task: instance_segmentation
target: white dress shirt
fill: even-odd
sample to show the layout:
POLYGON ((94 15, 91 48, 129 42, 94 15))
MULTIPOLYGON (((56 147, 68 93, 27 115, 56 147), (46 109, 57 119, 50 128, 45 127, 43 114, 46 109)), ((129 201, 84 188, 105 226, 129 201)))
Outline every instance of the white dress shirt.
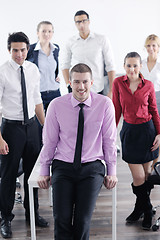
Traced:
POLYGON ((154 84, 154 88, 156 92, 159 91, 160 91, 160 61, 158 60, 157 60, 155 65, 151 71, 149 72, 147 64, 147 59, 145 59, 142 61, 142 65, 141 72, 145 79, 149 80, 154 84))
MULTIPOLYGON (((21 78, 20 67, 16 62, 11 59, 12 60, 8 61, 0 67, 0 100, 2 116, 3 117, 7 119, 14 120, 24 120, 22 102, 21 78)), ((24 61, 23 67, 25 78, 26 84, 27 100, 29 119, 33 117, 35 114, 35 105, 42 103, 39 86, 40 78, 40 74, 38 69, 36 65, 28 61, 24 61)))
POLYGON ((94 81, 91 90, 94 92, 101 92, 104 88, 104 65, 105 63, 105 68, 107 72, 116 70, 115 69, 115 67, 113 55, 109 39, 102 35, 97 34, 93 33, 90 33, 87 39, 82 39, 79 34, 69 39, 69 40, 63 53, 62 58, 62 70, 67 69, 69 69, 75 65, 79 63, 83 63, 88 65, 91 69, 93 74, 93 79, 94 81))

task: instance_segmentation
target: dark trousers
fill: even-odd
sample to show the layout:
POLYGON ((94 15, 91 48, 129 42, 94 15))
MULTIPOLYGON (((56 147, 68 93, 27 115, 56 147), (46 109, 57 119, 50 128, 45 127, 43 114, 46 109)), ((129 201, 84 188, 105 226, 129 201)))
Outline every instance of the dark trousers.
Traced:
POLYGON ((104 93, 104 90, 100 91, 102 92, 98 92, 98 94, 104 95, 103 91, 104 93))
MULTIPOLYGON (((48 107, 50 102, 55 98, 61 96, 60 91, 59 89, 57 90, 41 92, 42 102, 43 100, 43 105, 45 113, 46 115, 47 109, 48 107)), ((37 119, 37 122, 39 126, 39 134, 40 142, 41 148, 43 144, 42 143, 42 127, 37 119)))
POLYGON ((52 183, 53 189, 53 211, 55 223, 55 227, 54 231, 56 240, 89 240, 89 235, 90 223, 93 211, 95 206, 96 200, 104 180, 105 168, 103 164, 98 160, 90 163, 82 164, 81 170, 75 171, 72 164, 57 160, 54 160, 52 165, 53 169, 52 183))
MULTIPOLYGON (((7 143, 9 147, 9 154, 1 156, 1 177, 0 194, 0 198, 1 214, 4 219, 12 220, 14 216, 12 212, 14 204, 16 184, 16 179, 18 171, 20 159, 23 159, 24 183, 24 207, 26 211, 26 214, 29 214, 29 202, 28 183, 28 179, 36 161, 40 150, 39 140, 38 133, 38 125, 35 121, 28 125, 22 125, 2 122, 2 127, 1 131, 4 139, 7 143)), ((35 208, 38 212, 38 189, 35 189, 35 208)))
POLYGON ((59 88, 58 90, 49 91, 41 92, 41 95, 42 99, 45 112, 46 112, 49 104, 54 98, 61 96, 59 88))

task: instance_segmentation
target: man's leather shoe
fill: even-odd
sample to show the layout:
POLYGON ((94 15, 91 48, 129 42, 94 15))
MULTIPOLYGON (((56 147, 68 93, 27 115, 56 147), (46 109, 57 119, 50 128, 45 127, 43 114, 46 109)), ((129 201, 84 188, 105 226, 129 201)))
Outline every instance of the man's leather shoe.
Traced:
MULTIPOLYGON (((45 219, 38 215, 36 215, 35 218, 35 225, 39 227, 45 227, 43 228, 49 227, 49 224, 45 219)), ((30 219, 29 215, 26 215, 26 222, 30 223, 30 219)))
POLYGON ((11 226, 11 222, 7 220, 3 219, 1 221, 1 233, 2 237, 6 239, 7 238, 11 238, 12 236, 11 226))

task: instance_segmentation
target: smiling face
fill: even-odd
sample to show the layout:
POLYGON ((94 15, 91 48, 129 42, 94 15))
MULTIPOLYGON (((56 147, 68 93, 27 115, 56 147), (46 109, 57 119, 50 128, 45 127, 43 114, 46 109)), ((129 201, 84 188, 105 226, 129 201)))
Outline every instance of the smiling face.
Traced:
POLYGON ((12 58, 15 62, 21 66, 21 64, 22 66, 27 56, 28 51, 27 46, 27 44, 23 42, 11 42, 11 48, 9 52, 10 52, 12 58))
POLYGON ((153 57, 157 57, 157 55, 159 51, 159 47, 156 41, 155 40, 152 40, 148 41, 148 42, 146 46, 146 49, 148 53, 148 55, 153 57))
POLYGON ((140 59, 138 57, 135 57, 131 58, 127 58, 124 65, 124 68, 129 79, 133 81, 133 80, 137 80, 139 77, 140 70, 142 66, 140 62, 140 59))
POLYGON ((89 72, 81 73, 73 72, 72 75, 71 79, 70 84, 72 88, 72 93, 74 98, 78 100, 79 102, 83 102, 87 99, 88 99, 90 93, 90 89, 93 83, 93 80, 91 78, 91 74, 89 72))
POLYGON ((53 28, 52 24, 41 24, 39 29, 37 33, 39 41, 41 42, 39 43, 44 43, 48 42, 48 44, 51 40, 53 36, 53 28))

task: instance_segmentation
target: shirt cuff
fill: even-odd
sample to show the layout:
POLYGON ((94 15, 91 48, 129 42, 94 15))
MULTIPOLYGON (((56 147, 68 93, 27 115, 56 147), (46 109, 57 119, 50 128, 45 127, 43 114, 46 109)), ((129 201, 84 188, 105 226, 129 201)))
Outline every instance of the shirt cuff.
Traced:
POLYGON ((116 165, 114 164, 107 164, 107 175, 112 176, 116 176, 116 165))
POLYGON ((46 165, 41 165, 40 170, 40 176, 50 176, 50 166, 46 165))

